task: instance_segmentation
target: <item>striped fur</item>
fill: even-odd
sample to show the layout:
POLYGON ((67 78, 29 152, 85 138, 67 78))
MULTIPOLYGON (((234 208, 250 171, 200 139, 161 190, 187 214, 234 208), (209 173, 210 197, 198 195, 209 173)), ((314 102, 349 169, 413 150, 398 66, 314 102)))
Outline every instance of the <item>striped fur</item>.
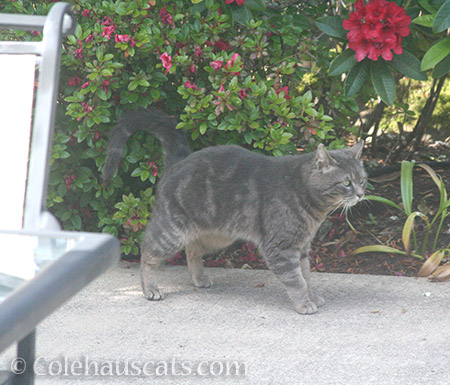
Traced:
POLYGON ((321 144, 315 153, 274 158, 254 153, 237 146, 223 146, 209 147, 190 155, 186 139, 174 128, 175 122, 156 110, 142 111, 122 119, 112 132, 111 140, 108 146, 105 178, 111 177, 118 163, 122 147, 130 134, 138 129, 147 129, 161 140, 165 153, 167 165, 163 177, 159 182, 152 219, 146 231, 141 247, 141 280, 144 296, 152 301, 164 298, 156 283, 158 266, 165 260, 184 247, 186 248, 188 267, 195 285, 199 287, 209 287, 212 283, 203 270, 202 256, 225 247, 238 239, 248 240, 256 244, 264 256, 268 266, 285 286, 296 311, 302 314, 312 314, 324 303, 323 299, 311 290, 309 260, 310 245, 321 223, 331 211, 352 206, 363 198, 366 181, 366 175, 360 157, 363 146, 362 142, 346 149, 328 151, 321 144))

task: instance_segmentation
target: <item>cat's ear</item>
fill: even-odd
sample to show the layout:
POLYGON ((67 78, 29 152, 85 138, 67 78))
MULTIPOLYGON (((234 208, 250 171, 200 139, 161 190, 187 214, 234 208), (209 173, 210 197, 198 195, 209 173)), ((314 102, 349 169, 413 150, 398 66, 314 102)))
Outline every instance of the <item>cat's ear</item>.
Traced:
POLYGON ((364 146, 364 140, 360 140, 360 141, 351 147, 349 149, 356 159, 360 159, 364 146))
POLYGON ((320 170, 325 172, 337 165, 336 164, 335 160, 333 159, 323 144, 321 143, 318 147, 316 153, 315 163, 317 168, 320 170))

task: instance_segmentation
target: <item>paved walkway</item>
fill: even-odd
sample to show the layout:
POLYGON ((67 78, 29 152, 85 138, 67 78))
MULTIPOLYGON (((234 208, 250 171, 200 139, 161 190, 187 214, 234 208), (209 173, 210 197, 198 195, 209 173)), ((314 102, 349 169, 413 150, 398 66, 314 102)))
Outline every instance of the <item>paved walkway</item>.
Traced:
MULTIPOLYGON (((212 289, 197 289, 192 286, 186 267, 167 267, 161 274, 161 287, 165 288, 166 298, 160 302, 147 302, 141 295, 137 264, 122 263, 101 277, 41 324, 38 330, 36 370, 39 374, 36 384, 149 384, 174 385, 180 384, 328 385, 409 384, 450 385, 450 283, 431 283, 424 279, 365 275, 313 274, 313 282, 327 303, 316 315, 302 316, 294 312, 283 288, 269 271, 236 270, 215 268, 206 270, 215 283, 212 289)), ((8 367, 15 351, 11 349, 0 356, 0 368, 8 367)))

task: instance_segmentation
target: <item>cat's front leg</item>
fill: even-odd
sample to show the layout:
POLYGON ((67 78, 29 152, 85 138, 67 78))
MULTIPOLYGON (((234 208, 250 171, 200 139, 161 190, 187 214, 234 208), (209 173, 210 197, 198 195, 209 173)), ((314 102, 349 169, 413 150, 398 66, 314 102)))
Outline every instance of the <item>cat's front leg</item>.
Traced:
POLYGON ((312 290, 310 280, 311 282, 311 273, 310 268, 309 251, 308 253, 302 254, 300 259, 302 272, 303 276, 307 283, 308 289, 308 293, 311 300, 319 307, 323 306, 325 304, 325 300, 314 291, 312 290))
POLYGON ((275 274, 284 285, 293 304, 296 311, 301 314, 313 314, 317 312, 317 305, 312 300, 309 295, 309 291, 308 284, 302 273, 302 265, 300 261, 300 253, 296 249, 280 250, 276 249, 274 250, 266 251, 265 255, 268 266, 275 274))

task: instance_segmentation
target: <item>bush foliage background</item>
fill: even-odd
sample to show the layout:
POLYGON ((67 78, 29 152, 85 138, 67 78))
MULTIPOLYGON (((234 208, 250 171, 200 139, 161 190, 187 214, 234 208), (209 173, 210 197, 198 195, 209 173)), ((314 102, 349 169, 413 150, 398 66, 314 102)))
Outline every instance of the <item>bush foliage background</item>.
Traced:
MULTIPOLYGON (((55 141, 51 164, 51 174, 48 204, 67 230, 105 231, 120 236, 124 253, 137 255, 140 235, 151 215, 154 187, 163 169, 162 155, 158 141, 144 132, 137 133, 128 141, 125 154, 117 177, 108 186, 102 185, 101 176, 109 130, 124 110, 153 105, 179 118, 179 127, 191 137, 193 149, 221 143, 233 143, 276 156, 295 152, 298 144, 310 149, 325 138, 334 146, 342 146, 326 107, 317 101, 328 91, 317 92, 317 59, 311 60, 316 53, 325 64, 329 61, 328 54, 319 53, 318 42, 311 38, 312 19, 324 10, 313 1, 287 9, 268 8, 262 0, 247 0, 244 6, 209 0, 201 2, 179 1, 108 1, 81 0, 71 2, 78 25, 75 34, 64 41, 58 116, 56 120, 55 141), (162 56, 171 56, 172 66, 163 66, 162 56)), ((0 12, 46 15, 52 5, 51 1, 19 1, 2 2, 0 12)), ((39 33, 16 33, 15 39, 39 39, 39 33)), ((342 101, 351 105, 353 101, 342 101)))
MULTIPOLYGON (((61 78, 48 199, 48 205, 66 230, 106 231, 120 237, 124 254, 137 254, 140 237, 150 216, 154 198, 154 187, 164 167, 159 142, 147 133, 139 131, 128 140, 117 177, 108 185, 102 184, 101 177, 109 131, 123 111, 153 105, 178 118, 178 128, 185 131, 191 139, 193 149, 219 144, 231 143, 276 156, 293 153, 299 148, 309 151, 323 141, 333 148, 344 146, 346 136, 359 133, 354 125, 360 118, 360 110, 376 105, 377 99, 372 87, 363 87, 357 96, 345 97, 340 77, 329 77, 330 64, 342 50, 342 42, 335 42, 319 30, 314 21, 325 15, 333 15, 345 2, 310 0, 299 2, 246 0, 243 5, 223 0, 132 0, 75 0, 70 2, 78 24, 75 34, 65 39, 62 60, 61 78)), ((0 12, 46 15, 54 1, 17 0, 0 2, 0 12)), ((41 39, 38 32, 18 32, 8 38, 23 39, 41 39)), ((394 106, 392 114, 397 116, 410 108, 408 104, 394 106)), ((349 1, 342 10, 348 15, 351 5, 349 1)))

